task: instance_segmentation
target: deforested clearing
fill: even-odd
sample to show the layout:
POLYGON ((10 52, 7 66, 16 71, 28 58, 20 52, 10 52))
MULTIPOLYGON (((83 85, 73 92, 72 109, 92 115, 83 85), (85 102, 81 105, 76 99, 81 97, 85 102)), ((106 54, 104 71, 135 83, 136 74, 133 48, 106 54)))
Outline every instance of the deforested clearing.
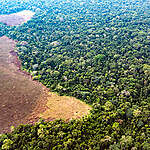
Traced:
POLYGON ((0 111, 0 133, 7 132, 5 131, 10 131, 10 127, 19 125, 21 123, 33 123, 41 117, 50 120, 58 119, 62 118, 66 120, 73 118, 78 118, 88 113, 90 108, 89 106, 84 103, 70 97, 65 98, 54 94, 48 91, 48 89, 40 83, 36 81, 33 81, 31 76, 25 72, 20 70, 20 63, 17 57, 17 55, 14 51, 16 42, 10 39, 5 36, 0 38, 0 80, 1 78, 0 87, 0 100, 1 104, 0 111), (54 111, 49 111, 52 109, 54 111))
POLYGON ((31 11, 27 10, 22 11, 20 12, 7 15, 0 15, 0 22, 4 23, 5 24, 10 26, 21 25, 21 24, 26 22, 32 18, 35 13, 31 11))

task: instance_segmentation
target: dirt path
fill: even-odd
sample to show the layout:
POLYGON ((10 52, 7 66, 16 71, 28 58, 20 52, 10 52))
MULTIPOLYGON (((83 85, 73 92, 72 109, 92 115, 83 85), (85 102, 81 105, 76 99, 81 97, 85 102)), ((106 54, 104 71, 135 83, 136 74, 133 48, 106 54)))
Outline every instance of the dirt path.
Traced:
POLYGON ((49 92, 43 85, 38 82, 32 80, 30 76, 26 74, 19 69, 20 64, 18 60, 13 51, 15 47, 16 42, 10 39, 5 36, 0 38, 0 101, 1 105, 0 106, 0 133, 2 133, 10 131, 10 125, 16 126, 22 123, 33 123, 41 117, 47 120, 51 120, 61 118, 68 120, 72 118, 78 118, 84 115, 89 113, 90 106, 76 99, 71 97, 59 96, 56 94, 49 92))

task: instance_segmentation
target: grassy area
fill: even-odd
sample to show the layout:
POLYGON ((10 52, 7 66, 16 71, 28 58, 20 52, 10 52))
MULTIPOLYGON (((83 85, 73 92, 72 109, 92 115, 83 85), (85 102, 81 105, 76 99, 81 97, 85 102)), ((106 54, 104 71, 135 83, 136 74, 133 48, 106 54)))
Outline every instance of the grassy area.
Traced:
POLYGON ((61 118, 65 120, 67 120, 73 118, 79 118, 88 113, 91 108, 90 106, 79 100, 73 97, 65 96, 60 96, 55 93, 53 93, 49 92, 49 95, 48 100, 46 105, 47 107, 46 111, 45 111, 39 115, 41 117, 45 119, 49 119, 47 118, 51 117, 55 119, 56 118, 61 118))

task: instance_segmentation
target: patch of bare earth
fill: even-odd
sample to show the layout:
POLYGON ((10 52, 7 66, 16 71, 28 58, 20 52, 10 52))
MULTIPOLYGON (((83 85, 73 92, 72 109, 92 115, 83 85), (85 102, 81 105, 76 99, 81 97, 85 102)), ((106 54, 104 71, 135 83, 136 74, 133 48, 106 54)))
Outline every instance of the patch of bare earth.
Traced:
POLYGON ((21 25, 21 24, 26 22, 32 18, 35 13, 29 10, 23 10, 23 11, 7 15, 0 15, 0 22, 4 23, 5 24, 10 26, 21 25))
POLYGON ((57 118, 61 118, 65 120, 74 119, 80 118, 82 116, 87 115, 90 109, 89 105, 88 105, 81 101, 73 97, 65 96, 59 96, 59 95, 55 93, 49 92, 48 100, 46 105, 47 107, 47 109, 38 116, 41 117, 47 120, 50 117, 54 119, 57 118), (54 115, 51 115, 52 114, 54 115))
POLYGON ((56 94, 49 92, 43 85, 36 81, 33 81, 30 75, 20 70, 21 65, 14 50, 16 42, 10 39, 5 36, 0 38, 0 133, 9 132, 10 130, 10 126, 16 126, 22 123, 33 123, 37 121, 41 117, 46 120, 63 119, 68 120, 72 118, 79 118, 89 113, 89 111, 91 108, 90 106, 72 97, 60 96, 56 94))

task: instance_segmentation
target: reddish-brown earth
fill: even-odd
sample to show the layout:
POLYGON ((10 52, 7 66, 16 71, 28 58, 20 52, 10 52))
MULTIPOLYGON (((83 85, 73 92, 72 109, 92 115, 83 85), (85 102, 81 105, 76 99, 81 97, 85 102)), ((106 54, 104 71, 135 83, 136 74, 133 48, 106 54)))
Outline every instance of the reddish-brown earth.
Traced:
POLYGON ((0 104, 1 102, 0 109, 0 133, 3 132, 8 131, 11 125, 16 125, 25 122, 24 118, 32 112, 36 105, 36 104, 41 97, 42 100, 46 100, 44 93, 45 88, 40 83, 33 81, 32 80, 30 76, 28 76, 23 72, 19 71, 19 68, 15 64, 19 65, 19 62, 14 54, 10 54, 15 47, 16 42, 4 36, 0 38, 0 104))
POLYGON ((17 55, 14 51, 16 42, 10 39, 5 36, 0 38, 0 105, 0 133, 2 133, 10 131, 10 126, 16 126, 22 123, 33 123, 41 117, 46 120, 50 120, 62 118, 66 120, 73 118, 78 118, 88 113, 91 108, 90 106, 76 99, 71 97, 59 96, 56 94, 49 92, 43 85, 36 81, 33 81, 30 75, 20 70, 20 63, 17 57, 17 55))
POLYGON ((32 17, 35 13, 31 11, 27 10, 25 10, 23 11, 7 15, 0 15, 0 22, 4 23, 5 24, 10 26, 21 25, 21 24, 26 22, 32 18, 32 17))

